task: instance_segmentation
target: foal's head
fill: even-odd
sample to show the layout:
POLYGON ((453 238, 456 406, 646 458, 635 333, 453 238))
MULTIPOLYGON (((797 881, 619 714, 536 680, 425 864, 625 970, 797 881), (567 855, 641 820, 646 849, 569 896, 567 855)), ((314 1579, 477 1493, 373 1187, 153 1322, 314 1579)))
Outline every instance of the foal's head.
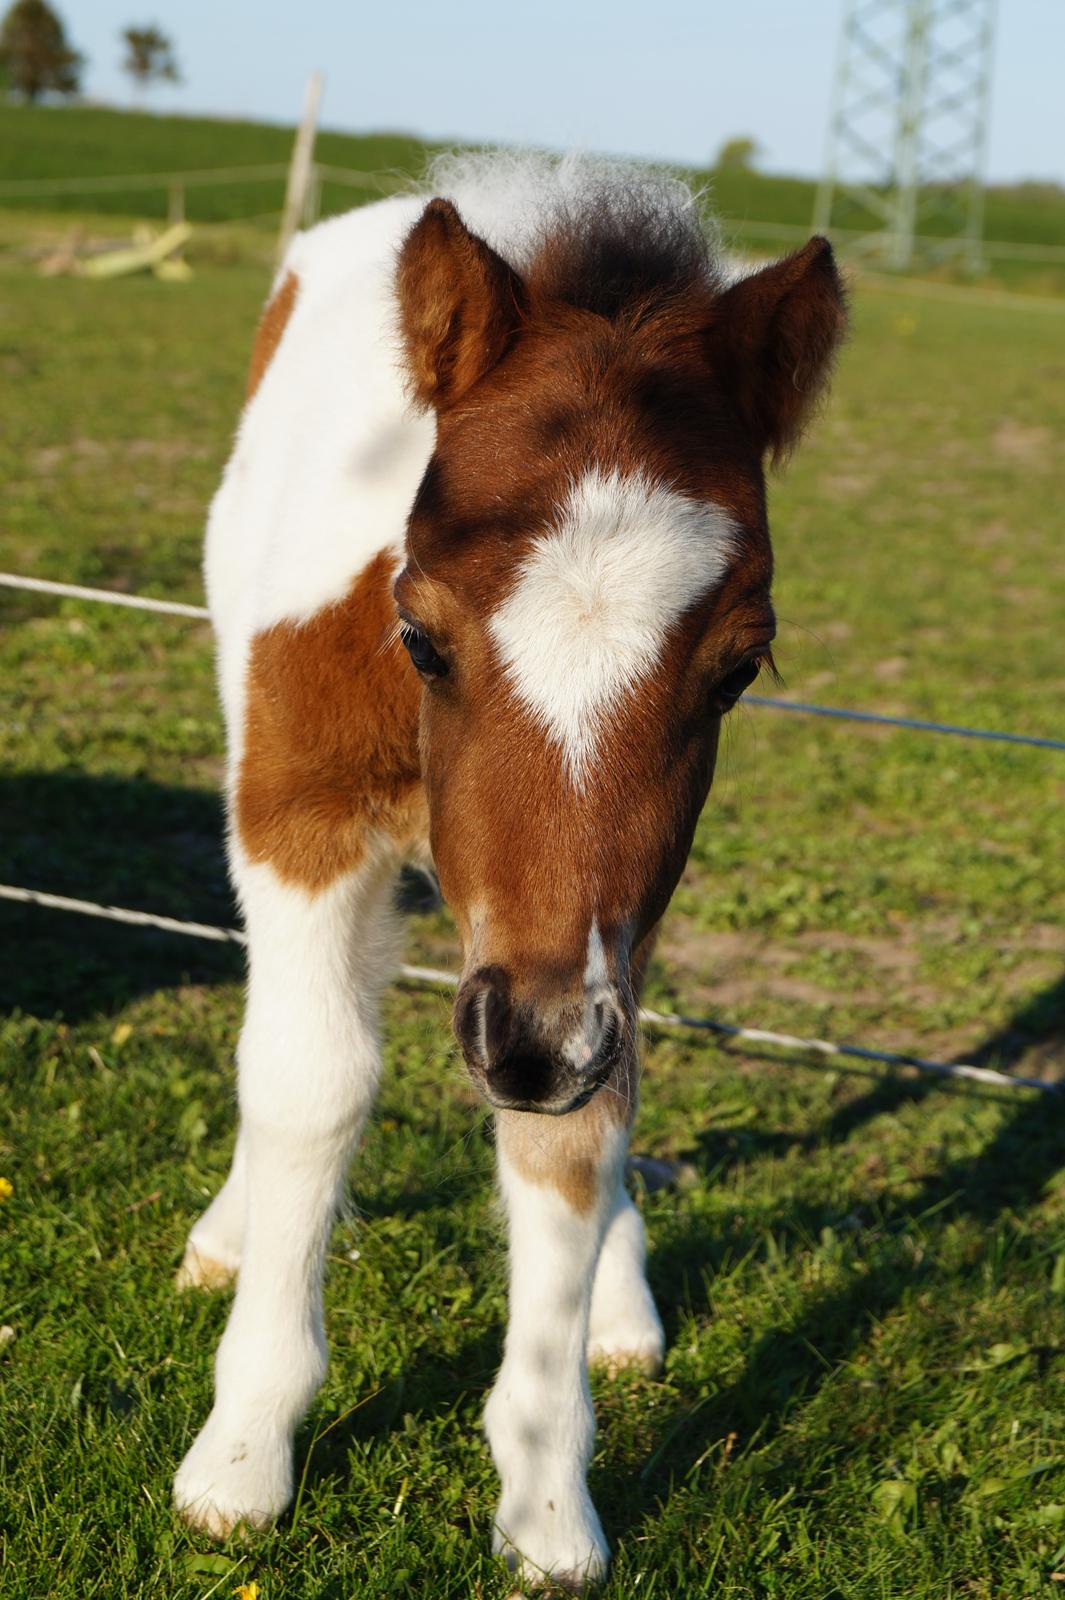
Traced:
POLYGON ((406 565, 395 586, 406 646, 425 683, 421 737, 435 864, 463 936, 465 962, 454 1027, 473 1075, 494 1104, 560 1114, 584 1102, 633 1050, 635 1010, 629 963, 663 912, 680 876, 714 770, 721 720, 768 659, 774 628, 763 462, 792 444, 825 380, 845 317, 829 244, 817 238, 796 254, 728 286, 715 271, 692 213, 613 193, 550 228, 519 273, 466 227, 449 201, 432 200, 404 244, 397 270, 401 327, 414 398, 437 412, 437 443, 410 517, 406 565))

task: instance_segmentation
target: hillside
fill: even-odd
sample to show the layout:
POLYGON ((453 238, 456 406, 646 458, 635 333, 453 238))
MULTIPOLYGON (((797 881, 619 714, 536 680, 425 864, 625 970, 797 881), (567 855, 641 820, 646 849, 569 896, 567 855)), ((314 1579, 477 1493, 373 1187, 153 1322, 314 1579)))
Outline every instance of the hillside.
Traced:
MULTIPOLYGON (((217 118, 164 116, 98 107, 30 107, 0 104, 0 186, 10 181, 35 181, 286 164, 294 135, 289 127, 217 118)), ((694 175, 709 187, 728 237, 777 247, 782 237, 776 229, 809 227, 816 188, 810 180, 743 171, 707 170, 694 175)), ((1065 246, 1065 190, 1049 185, 1022 184, 986 191, 986 238, 1026 245, 1065 246)), ((385 182, 418 172, 432 146, 403 133, 348 134, 326 131, 319 135, 316 153, 321 164, 380 175, 385 182)), ((160 218, 166 214, 166 191, 132 188, 85 194, 2 194, 0 207, 160 218)), ((187 189, 186 206, 189 219, 203 223, 250 219, 280 210, 284 177, 266 180, 187 189)), ((363 191, 345 184, 326 183, 321 199, 324 213, 342 209, 380 190, 380 185, 363 191)), ((1064 276, 1033 265, 1028 275, 1064 276)), ((859 228, 867 220, 857 213, 850 221, 859 228)), ((1017 271, 1011 263, 1004 276, 1012 280, 1017 271)))
MULTIPOLYGON (((18 106, 0 103, 0 185, 12 181, 120 176, 287 164, 292 150, 293 128, 217 118, 163 116, 97 107, 18 106)), ((402 134, 345 135, 326 131, 319 134, 315 153, 320 163, 373 173, 414 173, 424 164, 426 147, 421 140, 402 134)), ((186 204, 190 220, 204 222, 237 220, 280 209, 285 181, 280 175, 276 180, 188 189, 186 204)), ((155 217, 166 216, 166 191, 131 188, 102 193, 28 196, 0 195, 1 206, 155 217)), ((336 186, 324 196, 327 211, 351 204, 356 192, 336 186)))

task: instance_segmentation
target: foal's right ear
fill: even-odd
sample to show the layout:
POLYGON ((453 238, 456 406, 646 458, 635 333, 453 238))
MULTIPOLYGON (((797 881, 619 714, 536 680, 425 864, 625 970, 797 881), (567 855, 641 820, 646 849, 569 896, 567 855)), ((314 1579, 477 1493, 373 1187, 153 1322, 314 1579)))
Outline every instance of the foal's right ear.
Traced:
POLYGON ((457 400, 500 359, 520 320, 525 293, 520 278, 486 243, 467 229, 455 207, 448 200, 432 199, 402 245, 397 272, 400 324, 412 394, 417 404, 443 409, 457 400))
POLYGON ((737 400, 760 448, 779 460, 796 441, 826 385, 835 356, 846 329, 846 298, 827 238, 815 237, 802 249, 738 280, 718 297, 714 337, 730 368, 737 400))

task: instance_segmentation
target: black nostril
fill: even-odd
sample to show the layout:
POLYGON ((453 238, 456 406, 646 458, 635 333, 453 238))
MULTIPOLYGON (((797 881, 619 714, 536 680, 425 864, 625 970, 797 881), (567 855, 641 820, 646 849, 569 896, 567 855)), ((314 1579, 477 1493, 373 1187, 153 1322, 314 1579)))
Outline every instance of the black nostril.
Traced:
POLYGON ((495 1099, 530 1107, 555 1099, 558 1093, 558 1079, 555 1062, 549 1053, 527 1045, 519 1039, 512 1050, 497 1059, 485 1074, 491 1096, 495 1099))
POLYGON ((505 975, 488 968, 474 974, 463 987, 457 998, 453 1022, 455 1034, 465 1053, 479 1061, 488 1069, 507 1049, 511 1027, 509 988, 505 975))
POLYGON ((511 1011, 508 996, 498 985, 489 985, 484 1001, 483 1024, 483 1037, 487 1062, 494 1063, 507 1049, 510 1041, 511 1025, 511 1011))

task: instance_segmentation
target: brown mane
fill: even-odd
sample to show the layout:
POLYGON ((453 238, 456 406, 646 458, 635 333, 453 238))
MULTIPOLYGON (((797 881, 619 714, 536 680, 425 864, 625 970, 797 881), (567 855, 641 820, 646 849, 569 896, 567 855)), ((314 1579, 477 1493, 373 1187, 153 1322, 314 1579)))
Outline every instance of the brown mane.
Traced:
POLYGON ((719 291, 725 279, 694 206, 684 210, 663 207, 657 194, 608 188, 578 210, 569 208, 553 218, 550 233, 544 237, 524 278, 534 302, 552 301, 615 321, 633 313, 661 309, 693 290, 719 291))

